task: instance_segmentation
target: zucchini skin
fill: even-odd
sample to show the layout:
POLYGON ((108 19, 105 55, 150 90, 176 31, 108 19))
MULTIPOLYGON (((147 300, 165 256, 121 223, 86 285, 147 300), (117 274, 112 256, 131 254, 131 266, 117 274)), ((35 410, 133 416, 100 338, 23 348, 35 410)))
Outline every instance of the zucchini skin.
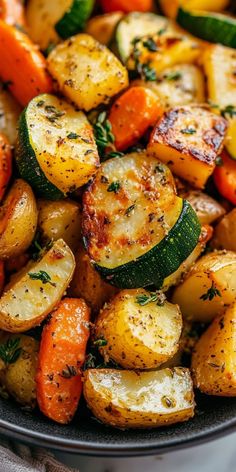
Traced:
POLYGON ((184 199, 182 211, 178 220, 168 234, 161 242, 146 253, 135 260, 128 263, 112 269, 105 268, 95 264, 96 269, 107 282, 122 289, 127 288, 139 288, 154 285, 158 289, 162 288, 165 278, 175 272, 196 246, 201 232, 201 227, 195 212, 189 203, 184 199))
POLYGON ((64 15, 55 25, 55 29, 58 34, 62 39, 66 39, 71 36, 82 31, 84 29, 86 22, 90 16, 92 12, 94 5, 94 0, 73 0, 71 7, 64 15))
POLYGON ((27 112, 27 108, 20 114, 19 125, 19 131, 17 147, 16 160, 18 169, 20 174, 22 178, 28 182, 36 192, 38 196, 44 197, 49 200, 58 200, 64 198, 65 196, 57 187, 48 180, 41 169, 39 165, 34 151, 30 143, 26 114, 27 112))
POLYGON ((187 11, 183 8, 179 8, 177 16, 177 23, 183 28, 195 36, 207 41, 215 43, 220 43, 224 45, 232 48, 236 48, 236 20, 232 18, 219 14, 207 12, 203 14, 199 14, 196 12, 187 11))

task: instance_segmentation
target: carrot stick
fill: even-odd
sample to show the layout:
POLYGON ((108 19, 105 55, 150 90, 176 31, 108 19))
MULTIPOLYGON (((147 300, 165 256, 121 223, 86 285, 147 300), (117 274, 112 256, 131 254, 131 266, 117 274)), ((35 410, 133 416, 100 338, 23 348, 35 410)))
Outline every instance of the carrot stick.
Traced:
POLYGON ((160 104, 158 97, 149 89, 141 86, 136 86, 130 88, 115 101, 110 111, 109 120, 112 126, 112 132, 115 138, 115 143, 117 150, 122 151, 133 145, 141 138, 148 128, 154 125, 163 112, 163 108, 160 104))
POLYGON ((126 13, 134 11, 147 12, 151 10, 153 4, 152 0, 101 0, 101 2, 102 8, 105 13, 107 13, 115 11, 121 11, 126 13))
POLYGON ((226 151, 224 151, 221 156, 223 161, 223 165, 215 168, 214 174, 214 178, 215 184, 218 190, 222 196, 229 200, 232 204, 236 205, 236 161, 229 157, 226 151))
POLYGON ((32 43, 28 36, 12 26, 7 24, 0 20, 0 78, 7 83, 11 92, 22 105, 26 106, 30 100, 41 93, 47 93, 51 91, 52 85, 51 80, 46 70, 46 61, 42 54, 38 51, 38 47, 32 43))
POLYGON ((0 18, 7 23, 11 25, 16 25, 25 26, 24 9, 23 4, 24 3, 19 0, 0 0, 0 18))
POLYGON ((82 382, 80 369, 84 361, 87 341, 89 336, 89 319, 90 311, 83 299, 74 299, 66 298, 61 301, 57 310, 52 314, 51 318, 44 328, 40 345, 38 371, 36 376, 37 388, 37 398, 40 410, 48 417, 59 423, 64 424, 68 423, 72 420, 78 405, 82 390, 82 382))
POLYGON ((3 197, 6 190, 6 188, 11 177, 12 171, 12 153, 10 144, 8 140, 4 134, 0 133, 0 201, 1 201, 3 197))

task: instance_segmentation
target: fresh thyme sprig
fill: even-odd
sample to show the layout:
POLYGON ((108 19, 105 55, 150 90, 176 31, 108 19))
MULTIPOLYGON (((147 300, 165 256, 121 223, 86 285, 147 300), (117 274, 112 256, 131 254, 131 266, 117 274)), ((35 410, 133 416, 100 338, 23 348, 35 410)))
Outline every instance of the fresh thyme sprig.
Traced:
POLYGON ((39 270, 39 272, 33 273, 28 272, 29 277, 33 280, 40 280, 43 284, 47 284, 48 283, 53 286, 55 286, 55 283, 52 282, 51 279, 50 275, 46 272, 42 270, 39 270))
POLYGON ((94 127, 94 132, 97 146, 100 157, 103 157, 106 148, 110 145, 114 145, 115 138, 112 132, 112 126, 110 122, 107 118, 107 116, 106 112, 101 112, 98 116, 96 121, 93 127, 94 127))
POLYGON ((214 283, 213 281, 211 286, 206 293, 203 294, 200 298, 201 300, 206 301, 208 300, 211 301, 217 296, 221 297, 222 296, 220 291, 215 287, 214 283))
POLYGON ((10 364, 14 363, 18 359, 20 355, 22 350, 19 346, 20 342, 20 338, 17 338, 13 339, 8 339, 5 343, 0 345, 0 357, 6 364, 10 364))
POLYGON ((150 294, 149 295, 145 294, 141 294, 136 296, 136 301, 139 305, 144 306, 155 301, 158 306, 163 306, 166 299, 166 298, 163 292, 159 291, 155 291, 157 292, 150 292, 150 294))

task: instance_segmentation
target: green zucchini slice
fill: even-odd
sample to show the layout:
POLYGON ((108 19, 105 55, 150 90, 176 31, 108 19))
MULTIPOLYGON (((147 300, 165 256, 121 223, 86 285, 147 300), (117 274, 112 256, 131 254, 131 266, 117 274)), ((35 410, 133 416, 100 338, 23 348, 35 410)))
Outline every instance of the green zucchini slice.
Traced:
POLYGON ((95 0, 73 0, 70 8, 56 24, 55 29, 58 34, 61 38, 65 39, 79 32, 83 31, 84 27, 92 12, 94 6, 95 0))
POLYGON ((177 17, 177 21, 180 26, 195 36, 207 41, 215 43, 220 43, 224 45, 232 48, 236 48, 236 20, 235 18, 218 13, 214 13, 201 11, 188 11, 182 8, 179 8, 177 17))
POLYGON ((123 288, 134 288, 143 287, 153 284, 158 288, 162 287, 165 278, 176 271, 197 245, 200 232, 200 225, 193 209, 189 204, 176 196, 175 188, 172 174, 168 168, 153 157, 147 157, 145 153, 134 153, 120 158, 114 158, 102 164, 93 182, 84 195, 83 218, 83 229, 84 241, 89 254, 101 276, 111 284, 123 288))
POLYGON ((21 115, 19 123, 19 132, 16 156, 18 167, 21 175, 34 189, 37 194, 47 199, 60 199, 87 183, 91 177, 96 172, 99 162, 97 150, 92 128, 85 115, 63 100, 48 94, 42 94, 31 101, 21 115))

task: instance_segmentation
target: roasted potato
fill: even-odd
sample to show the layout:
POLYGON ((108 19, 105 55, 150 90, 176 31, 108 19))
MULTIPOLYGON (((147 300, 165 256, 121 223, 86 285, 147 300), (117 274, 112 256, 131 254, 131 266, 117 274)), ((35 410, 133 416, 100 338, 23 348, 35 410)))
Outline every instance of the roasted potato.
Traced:
POLYGON ((128 86, 128 73, 126 69, 107 47, 100 44, 91 36, 84 34, 79 34, 70 38, 61 44, 55 47, 48 57, 48 67, 49 71, 58 85, 59 90, 68 98, 72 101, 81 109, 88 111, 102 103, 107 103, 115 95, 128 86))
POLYGON ((45 243, 50 240, 54 241, 58 239, 63 239, 74 252, 77 248, 81 237, 81 207, 79 203, 69 200, 54 201, 42 200, 38 200, 38 209, 39 213, 38 218, 38 225, 42 238, 45 243))
POLYGON ((181 197, 187 199, 192 206, 197 214, 199 220, 202 225, 207 224, 205 225, 210 225, 220 218, 225 214, 225 210, 223 206, 217 201, 205 193, 197 190, 191 190, 185 191, 180 193, 181 197))
POLYGON ((191 105, 193 106, 177 107, 166 112, 159 120, 153 131, 148 147, 148 153, 157 157, 163 162, 167 164, 174 173, 180 177, 187 180, 190 184, 197 188, 203 188, 208 178, 214 172, 216 157, 222 150, 227 130, 227 121, 223 118, 215 114, 210 112, 207 106, 191 105))
POLYGON ((116 294, 118 290, 114 287, 105 282, 101 277, 99 273, 95 269, 87 253, 82 244, 80 244, 78 249, 75 255, 76 266, 74 274, 69 290, 69 294, 73 297, 80 297, 84 299, 91 308, 94 313, 96 313, 101 309, 105 302, 108 302, 112 296, 116 294))
POLYGON ((40 324, 43 320, 59 302, 68 286, 71 280, 75 266, 74 256, 69 248, 62 240, 58 240, 46 254, 40 260, 35 263, 30 262, 24 269, 17 274, 13 275, 9 284, 5 287, 5 291, 0 299, 0 329, 14 333, 26 331, 40 324))
POLYGON ((160 371, 145 372, 105 369, 93 369, 85 372, 84 387, 84 392, 85 398, 89 407, 97 418, 106 424, 124 429, 131 428, 150 428, 168 425, 185 421, 194 416, 194 397, 191 377, 188 369, 182 368, 167 369, 159 370, 160 371))
POLYGON ((224 249, 234 251, 236 252, 236 208, 235 208, 224 217, 218 224, 215 229, 214 237, 211 243, 212 247, 218 249, 224 249))
POLYGON ((1 339, 0 350, 10 340, 16 340, 16 347, 14 351, 12 351, 12 356, 19 348, 19 355, 14 362, 6 363, 0 377, 0 383, 15 400, 22 405, 29 406, 33 408, 36 404, 36 384, 35 379, 38 357, 39 343, 33 338, 29 336, 23 335, 18 336, 14 335, 6 335, 1 339))
POLYGON ((228 251, 217 251, 208 254, 199 259, 183 281, 175 290, 172 299, 172 303, 177 303, 180 307, 182 314, 189 319, 206 323, 212 320, 215 316, 224 312, 225 307, 233 303, 236 298, 236 253, 228 251))
POLYGON ((116 25, 119 22, 123 15, 123 13, 118 11, 113 12, 93 17, 89 20, 84 31, 102 44, 108 45, 112 39, 116 25))
POLYGON ((149 88, 160 98, 162 105, 165 109, 172 107, 187 105, 191 103, 203 103, 205 99, 204 80, 203 74, 197 66, 190 64, 179 64, 166 69, 158 76, 158 81, 150 81, 146 82, 140 79, 133 81, 132 85, 142 85, 149 88))
POLYGON ((236 396, 236 354, 235 350, 236 328, 236 302, 228 308, 227 308, 223 315, 218 316, 204 333, 196 345, 194 351, 192 358, 192 369, 195 386, 205 393, 210 395, 229 396, 236 396))
POLYGON ((17 136, 17 125, 19 117, 21 110, 20 105, 16 101, 12 95, 8 92, 0 88, 0 129, 8 138, 11 145, 15 144, 17 136))
POLYGON ((164 301, 162 294, 156 296, 143 289, 135 290, 124 290, 117 294, 101 311, 95 326, 95 339, 104 339, 106 344, 98 349, 105 359, 111 359, 126 369, 151 369, 161 365, 175 355, 178 349, 182 328, 182 317, 178 306, 164 301))
POLYGON ((30 245, 34 237, 37 225, 37 220, 38 216, 37 207, 34 195, 29 185, 24 181, 20 179, 15 181, 6 197, 0 210, 0 259, 7 259, 16 256, 24 252, 30 245))

